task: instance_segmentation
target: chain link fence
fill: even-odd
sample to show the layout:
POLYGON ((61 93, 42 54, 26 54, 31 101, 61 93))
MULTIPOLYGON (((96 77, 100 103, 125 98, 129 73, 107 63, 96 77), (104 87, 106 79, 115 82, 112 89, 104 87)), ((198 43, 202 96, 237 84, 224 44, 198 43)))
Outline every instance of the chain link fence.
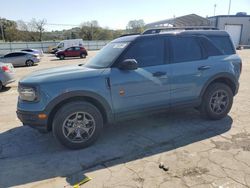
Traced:
MULTIPOLYGON (((23 49, 27 49, 28 48, 41 50, 46 53, 48 52, 49 48, 50 47, 55 46, 61 41, 43 41, 41 42, 0 42, 0 55, 2 55, 6 54, 10 52, 19 51, 23 49)), ((98 41, 83 41, 83 46, 88 50, 99 50, 106 45, 109 41, 105 40, 106 41, 100 40, 96 40, 98 41)))

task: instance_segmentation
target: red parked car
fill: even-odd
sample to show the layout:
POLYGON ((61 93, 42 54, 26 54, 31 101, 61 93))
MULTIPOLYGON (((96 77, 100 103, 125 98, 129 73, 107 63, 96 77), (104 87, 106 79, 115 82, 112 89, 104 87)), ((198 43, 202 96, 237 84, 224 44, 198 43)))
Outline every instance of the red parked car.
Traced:
POLYGON ((55 53, 56 57, 60 58, 62 60, 66 57, 76 57, 85 58, 88 54, 87 50, 83 47, 75 46, 71 47, 70 47, 64 50, 62 50, 55 53))

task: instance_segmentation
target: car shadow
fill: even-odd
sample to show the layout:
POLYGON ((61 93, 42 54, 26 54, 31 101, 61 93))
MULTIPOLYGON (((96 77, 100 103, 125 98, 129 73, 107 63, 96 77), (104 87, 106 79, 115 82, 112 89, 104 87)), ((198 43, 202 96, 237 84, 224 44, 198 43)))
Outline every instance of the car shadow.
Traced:
POLYGON ((36 63, 32 66, 28 66, 24 65, 14 66, 15 69, 22 68, 27 67, 25 68, 29 68, 34 67, 39 65, 39 63, 36 63))
POLYGON ((68 150, 56 142, 51 133, 47 134, 41 134, 34 130, 28 127, 20 126, 0 134, 0 186, 5 187, 16 186, 48 179, 56 177, 65 177, 69 184, 73 185, 72 179, 72 175, 78 172, 85 171, 94 171, 92 167, 103 168, 135 160, 144 156, 149 156, 173 150, 180 147, 204 140, 224 133, 230 130, 233 122, 232 118, 228 116, 221 120, 215 121, 208 121, 200 118, 199 113, 194 110, 180 110, 176 112, 166 113, 162 113, 119 123, 105 128, 103 133, 99 140, 90 147, 80 150, 68 150))
POLYGON ((73 57, 66 57, 66 58, 62 60, 58 58, 56 59, 52 59, 49 61, 62 61, 73 60, 77 59, 84 60, 87 58, 73 57))
POLYGON ((2 92, 6 92, 10 90, 12 88, 8 86, 6 86, 1 89, 3 90, 0 90, 0 94, 2 92))

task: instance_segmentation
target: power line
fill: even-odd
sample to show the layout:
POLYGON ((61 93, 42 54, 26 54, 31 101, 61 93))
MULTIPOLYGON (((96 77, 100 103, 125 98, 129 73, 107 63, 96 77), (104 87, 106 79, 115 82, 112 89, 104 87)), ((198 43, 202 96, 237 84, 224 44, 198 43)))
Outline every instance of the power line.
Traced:
MULTIPOLYGON (((65 26, 76 27, 80 26, 80 24, 76 25, 77 24, 65 24, 51 23, 47 23, 44 25, 58 26, 65 26)), ((25 22, 24 23, 28 24, 31 22, 25 22)))

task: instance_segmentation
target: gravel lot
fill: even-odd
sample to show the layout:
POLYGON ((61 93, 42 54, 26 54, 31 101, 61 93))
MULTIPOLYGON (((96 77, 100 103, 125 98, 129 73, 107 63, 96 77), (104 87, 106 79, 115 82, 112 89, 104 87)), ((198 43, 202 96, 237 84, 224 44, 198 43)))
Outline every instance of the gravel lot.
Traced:
MULTIPOLYGON (((41 134, 28 127, 23 127, 16 117, 17 87, 17 82, 21 77, 33 71, 46 68, 72 64, 84 63, 87 59, 74 59, 59 61, 52 55, 45 55, 38 66, 16 68, 17 81, 4 91, 0 93, 0 187, 18 186, 23 187, 70 187, 81 180, 84 174, 93 179, 80 187, 96 188, 137 187, 150 188, 159 187, 163 188, 174 187, 250 187, 250 95, 250 50, 243 50, 238 52, 243 60, 243 70, 240 81, 240 90, 234 101, 234 105, 229 115, 221 121, 207 121, 200 118, 199 113, 194 110, 180 110, 166 114, 159 114, 135 120, 123 122, 105 129, 100 139, 91 147, 81 150, 73 151, 65 149, 55 141, 51 134, 41 134), (161 162, 168 168, 166 172, 158 167, 161 162)), ((88 58, 92 56, 97 52, 90 52, 88 58)))

